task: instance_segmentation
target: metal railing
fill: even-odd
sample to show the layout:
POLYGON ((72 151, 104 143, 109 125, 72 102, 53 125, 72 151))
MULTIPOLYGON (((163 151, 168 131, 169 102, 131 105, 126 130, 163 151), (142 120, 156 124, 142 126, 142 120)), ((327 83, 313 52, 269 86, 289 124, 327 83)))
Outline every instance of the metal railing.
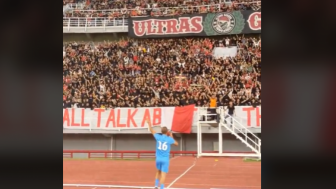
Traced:
POLYGON ((217 112, 217 108, 203 107, 198 107, 198 120, 203 123, 218 123, 219 119, 218 115, 220 115, 217 112))
POLYGON ((235 118, 228 114, 224 115, 226 114, 221 113, 220 126, 223 126, 239 139, 249 147, 255 152, 259 155, 261 154, 261 139, 258 137, 251 131, 245 126, 235 119, 235 118), (242 136, 238 135, 240 134, 244 135, 242 136))
POLYGON ((63 18, 63 32, 72 32, 76 33, 87 32, 118 32, 127 32, 128 30, 128 19, 126 18, 111 18, 113 19, 107 18, 96 17, 92 18, 78 17, 73 17, 71 18, 63 18))
POLYGON ((118 26, 128 26, 128 19, 126 18, 111 18, 113 19, 97 17, 90 18, 76 17, 73 17, 69 18, 63 18, 63 27, 99 27, 118 26))
POLYGON ((228 114, 226 118, 228 118, 230 123, 224 123, 225 121, 225 112, 223 108, 198 108, 198 112, 197 135, 197 147, 198 145, 197 154, 198 157, 207 156, 223 156, 246 157, 257 157, 261 158, 261 139, 251 131, 245 126, 229 115, 228 114), (218 152, 204 152, 202 148, 203 144, 202 135, 202 127, 205 126, 204 123, 218 123, 218 152), (232 134, 249 148, 252 150, 252 153, 234 153, 230 154, 223 152, 223 137, 222 133, 224 128, 225 128, 232 134), (231 123, 232 120, 232 125, 231 123))

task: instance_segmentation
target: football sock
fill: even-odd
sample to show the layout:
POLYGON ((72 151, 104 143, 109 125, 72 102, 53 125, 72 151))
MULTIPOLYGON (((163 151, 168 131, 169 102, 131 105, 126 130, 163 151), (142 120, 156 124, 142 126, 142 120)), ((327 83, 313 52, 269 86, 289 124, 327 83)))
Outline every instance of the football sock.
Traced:
POLYGON ((164 184, 161 184, 161 185, 160 189, 164 189, 164 184))
POLYGON ((155 186, 158 186, 159 184, 159 179, 156 179, 155 182, 155 186))

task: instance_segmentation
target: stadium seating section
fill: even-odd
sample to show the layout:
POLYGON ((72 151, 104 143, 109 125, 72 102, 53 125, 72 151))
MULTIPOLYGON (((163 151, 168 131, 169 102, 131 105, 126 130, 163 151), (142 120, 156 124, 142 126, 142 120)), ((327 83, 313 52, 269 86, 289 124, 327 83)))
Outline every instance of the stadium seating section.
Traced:
POLYGON ((236 1, 220 0, 85 0, 63 0, 63 6, 68 8, 63 10, 72 10, 70 11, 65 11, 64 16, 67 17, 98 17, 119 18, 126 18, 130 16, 165 16, 189 14, 215 12, 224 12, 236 10, 257 10, 261 9, 261 1, 243 0, 236 1))
MULTIPOLYGON (((232 35, 228 36, 176 38, 154 39, 120 39, 116 41, 107 41, 99 43, 87 42, 68 42, 63 44, 63 108, 73 107, 94 108, 138 107, 181 106, 191 104, 204 107, 209 107, 209 98, 214 95, 218 98, 218 106, 225 106, 232 100, 236 106, 249 105, 256 106, 261 104, 261 41, 259 35, 232 35), (213 50, 218 47, 237 47, 237 54, 233 57, 213 57, 213 50)), ((138 0, 95 0, 87 1, 63 0, 63 7, 71 7, 71 11, 63 11, 65 17, 118 17, 139 16, 176 15, 200 12, 207 12, 256 9, 261 9, 260 2, 245 1, 241 3, 237 1, 228 3, 224 0, 138 0)))

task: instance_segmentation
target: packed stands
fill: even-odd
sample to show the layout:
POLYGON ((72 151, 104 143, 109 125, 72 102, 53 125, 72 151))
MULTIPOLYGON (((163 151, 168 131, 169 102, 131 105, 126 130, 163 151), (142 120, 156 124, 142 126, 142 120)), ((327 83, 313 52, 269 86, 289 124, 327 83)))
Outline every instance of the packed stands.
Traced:
POLYGON ((133 17, 155 17, 189 15, 197 13, 226 12, 231 12, 235 10, 261 10, 261 1, 249 0, 241 0, 237 1, 225 0, 173 0, 175 1, 167 0, 144 0, 140 1, 132 0, 108 0, 110 1, 102 0, 63 0, 63 28, 69 31, 79 32, 80 31, 103 32, 95 29, 100 28, 104 28, 104 31, 115 32, 127 32, 126 28, 128 25, 128 18, 133 17), (110 27, 116 27, 113 29, 110 27))
POLYGON ((245 105, 257 106, 261 104, 261 41, 259 36, 247 35, 231 35, 229 36, 176 38, 154 39, 134 39, 128 38, 115 41, 107 41, 100 43, 78 42, 64 43, 63 48, 63 102, 64 108, 75 107, 94 108, 99 107, 104 108, 127 107, 180 106, 194 103, 198 106, 209 107, 209 97, 217 96, 217 106, 227 105, 229 101, 233 101, 236 106, 245 105), (233 57, 215 57, 213 53, 214 48, 226 47, 230 48, 237 47, 237 54, 233 57))
MULTIPOLYGON (((127 107, 176 106, 181 106, 194 103, 198 106, 209 107, 209 98, 215 95, 218 100, 218 106, 226 106, 230 100, 237 106, 249 105, 256 106, 261 104, 261 41, 259 36, 253 35, 229 35, 231 36, 174 38, 160 39, 121 39, 117 41, 107 41, 100 43, 76 42, 64 43, 63 48, 63 108, 78 107, 93 108, 100 107, 104 108, 127 107), (214 53, 216 47, 226 47, 230 48, 237 47, 237 52, 236 56, 217 57, 214 53)), ((247 0, 232 1, 228 0, 63 0, 63 27, 72 27, 127 26, 128 17, 139 17, 176 16, 188 14, 220 12, 230 12, 236 10, 261 10, 261 1, 247 0)))
POLYGON ((218 12, 228 12, 236 10, 261 10, 261 1, 251 0, 240 0, 236 1, 224 0, 157 0, 85 0, 63 0, 63 17, 67 18, 72 17, 96 17, 113 19, 114 18, 124 18, 140 16, 175 16, 187 14, 218 12))

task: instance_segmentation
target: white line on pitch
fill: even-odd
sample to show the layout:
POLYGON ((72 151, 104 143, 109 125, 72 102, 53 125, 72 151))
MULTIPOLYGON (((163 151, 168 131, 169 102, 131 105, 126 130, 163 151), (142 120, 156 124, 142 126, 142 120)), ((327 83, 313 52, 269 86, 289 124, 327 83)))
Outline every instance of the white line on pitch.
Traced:
POLYGON ((182 177, 192 168, 196 165, 196 159, 195 157, 194 163, 184 172, 174 180, 167 186, 167 189, 171 187, 169 186, 171 186, 178 180, 182 177))
MULTIPOLYGON (((102 188, 124 188, 131 189, 129 188, 138 189, 153 189, 153 187, 143 186, 132 186, 116 185, 103 185, 87 184, 63 184, 63 187, 91 187, 89 188, 94 187, 91 189, 102 188)), ((172 189, 193 189, 191 188, 169 188, 172 189)))

